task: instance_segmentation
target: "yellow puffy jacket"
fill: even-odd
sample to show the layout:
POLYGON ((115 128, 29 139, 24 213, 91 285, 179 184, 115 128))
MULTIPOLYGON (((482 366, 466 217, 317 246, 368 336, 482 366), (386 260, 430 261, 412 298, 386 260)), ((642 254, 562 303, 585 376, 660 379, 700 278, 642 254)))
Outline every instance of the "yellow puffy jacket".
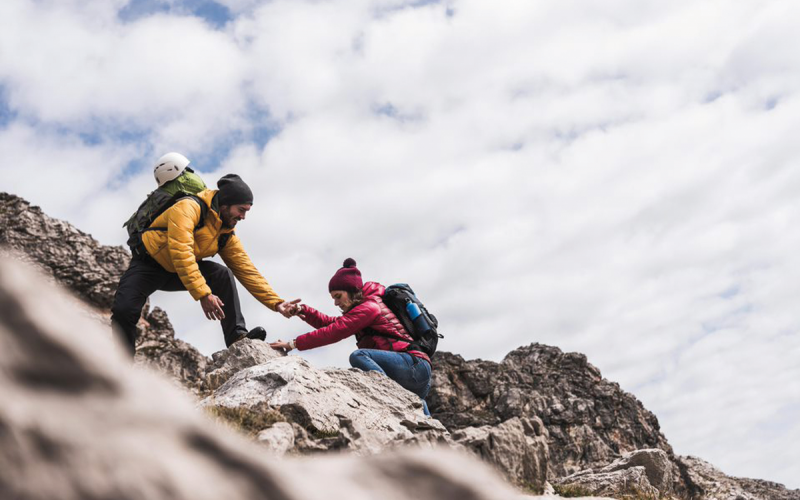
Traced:
MULTIPOLYGON (((186 288, 196 301, 212 293, 197 265, 198 260, 218 254, 242 285, 261 303, 273 310, 283 301, 254 266, 237 236, 232 234, 223 249, 218 252, 218 237, 224 233, 232 233, 232 229, 223 228, 221 218, 215 209, 209 207, 203 227, 195 231, 201 217, 201 208, 195 200, 184 199, 177 202, 158 217, 150 226, 153 230, 143 231, 142 238, 147 252, 167 271, 177 273, 186 288)), ((217 190, 205 190, 196 195, 210 207, 217 190)))

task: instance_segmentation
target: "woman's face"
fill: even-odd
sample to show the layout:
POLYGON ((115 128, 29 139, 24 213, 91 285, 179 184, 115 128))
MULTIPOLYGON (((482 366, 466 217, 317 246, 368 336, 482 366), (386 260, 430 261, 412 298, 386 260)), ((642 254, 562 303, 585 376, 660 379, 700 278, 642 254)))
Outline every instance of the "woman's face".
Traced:
POLYGON ((351 300, 349 294, 345 291, 335 290, 330 293, 332 298, 333 298, 335 306, 339 307, 342 312, 346 312, 351 309, 353 305, 353 301, 351 300))

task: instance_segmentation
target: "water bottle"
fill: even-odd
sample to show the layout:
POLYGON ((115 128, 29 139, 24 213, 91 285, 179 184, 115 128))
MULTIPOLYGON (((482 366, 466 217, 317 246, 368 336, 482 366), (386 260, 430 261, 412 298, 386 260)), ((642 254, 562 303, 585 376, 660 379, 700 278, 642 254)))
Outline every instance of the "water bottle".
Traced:
POLYGON ((407 312, 413 323, 415 329, 418 334, 423 334, 427 332, 431 329, 428 323, 417 304, 409 300, 407 303, 406 308, 407 312))

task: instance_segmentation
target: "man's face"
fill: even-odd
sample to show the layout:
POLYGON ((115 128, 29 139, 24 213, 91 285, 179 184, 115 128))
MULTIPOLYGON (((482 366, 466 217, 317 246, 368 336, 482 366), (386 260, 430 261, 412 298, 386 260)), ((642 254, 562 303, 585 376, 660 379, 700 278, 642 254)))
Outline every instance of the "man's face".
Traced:
POLYGON ((236 204, 238 205, 224 206, 226 205, 220 206, 220 215, 224 228, 234 228, 239 221, 245 219, 247 213, 250 209, 252 205, 250 204, 236 204))

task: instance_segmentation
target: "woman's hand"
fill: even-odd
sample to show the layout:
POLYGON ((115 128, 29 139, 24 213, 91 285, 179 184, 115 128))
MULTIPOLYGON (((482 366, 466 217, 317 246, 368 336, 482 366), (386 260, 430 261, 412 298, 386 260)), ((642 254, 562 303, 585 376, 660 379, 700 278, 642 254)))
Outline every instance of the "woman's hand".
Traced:
POLYGON ((278 341, 269 343, 269 346, 275 350, 283 351, 285 353, 290 352, 293 348, 290 342, 286 342, 279 340, 278 341))

